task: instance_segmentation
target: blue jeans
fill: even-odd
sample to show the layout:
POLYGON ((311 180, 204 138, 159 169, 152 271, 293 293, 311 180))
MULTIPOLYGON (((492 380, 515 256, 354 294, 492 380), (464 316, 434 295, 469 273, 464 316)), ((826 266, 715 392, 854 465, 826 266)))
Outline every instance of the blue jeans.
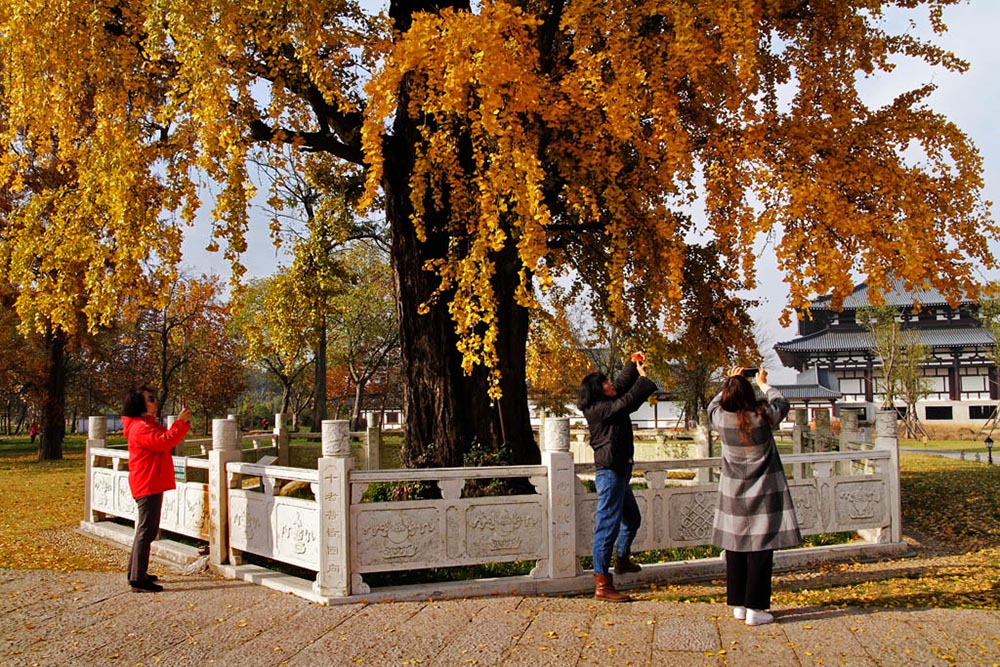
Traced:
POLYGON ((609 573, 610 559, 617 539, 617 553, 621 558, 630 555, 631 547, 641 523, 641 516, 633 493, 629 485, 632 470, 630 465, 625 474, 618 474, 613 470, 601 469, 596 471, 597 504, 593 545, 593 566, 595 574, 605 575, 609 573))

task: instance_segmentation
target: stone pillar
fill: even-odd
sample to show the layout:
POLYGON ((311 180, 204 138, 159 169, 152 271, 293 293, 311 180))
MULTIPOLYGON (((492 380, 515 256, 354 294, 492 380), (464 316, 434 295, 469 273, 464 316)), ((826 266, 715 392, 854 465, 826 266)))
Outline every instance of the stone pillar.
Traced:
POLYGON ((830 413, 828 409, 824 408, 815 408, 814 415, 816 430, 815 434, 816 448, 816 452, 828 452, 832 450, 831 441, 833 435, 830 420, 830 413))
POLYGON ((888 477, 887 487, 890 521, 888 529, 859 530, 859 534, 869 542, 888 542, 897 543, 902 540, 901 527, 901 506, 897 414, 895 410, 880 410, 876 413, 874 447, 875 451, 887 451, 891 454, 888 461, 880 462, 881 472, 888 477))
POLYGON ((277 464, 280 466, 290 466, 290 437, 287 428, 286 415, 278 412, 275 416, 273 434, 272 440, 277 452, 278 459, 277 464))
POLYGON ((850 449, 860 449, 860 433, 858 423, 858 413, 852 410, 848 410, 840 415, 840 447, 841 451, 846 451, 850 449))
POLYGON ((381 453, 381 429, 378 427, 367 427, 367 469, 372 471, 381 469, 380 455, 381 453))
POLYGON ((210 562, 217 566, 229 560, 228 519, 228 499, 229 477, 226 467, 230 462, 240 462, 240 453, 238 433, 236 421, 232 419, 214 419, 212 429, 212 449, 208 454, 209 465, 208 480, 209 487, 210 525, 209 537, 210 545, 210 562))
POLYGON ((349 547, 350 473, 353 468, 353 459, 350 453, 350 422, 346 420, 322 420, 322 456, 318 460, 319 490, 317 497, 320 521, 319 568, 313 588, 316 593, 325 597, 345 597, 351 594, 351 580, 349 547))
MULTIPOLYGON (((803 408, 795 408, 793 412, 792 449, 793 454, 803 454, 805 437, 809 431, 808 418, 808 410, 803 408)), ((803 479, 803 464, 799 463, 792 464, 792 477, 795 479, 803 479)))
MULTIPOLYGON (((695 445, 695 458, 710 458, 712 454, 711 432, 706 411, 700 410, 698 416, 698 421, 695 427, 693 434, 695 445)), ((700 484, 713 482, 711 468, 703 467, 696 470, 696 481, 700 484)))
POLYGON ((578 484, 573 457, 569 450, 569 418, 548 416, 546 420, 542 438, 546 445, 542 455, 542 464, 547 467, 548 489, 548 528, 549 572, 538 574, 555 579, 575 577, 581 572, 576 552, 576 492, 578 484))
POLYGON ((90 416, 88 424, 88 437, 86 442, 85 473, 84 522, 93 522, 103 518, 103 513, 95 514, 92 510, 93 476, 93 456, 91 452, 92 448, 105 448, 107 444, 106 436, 107 426, 107 418, 103 416, 90 416))

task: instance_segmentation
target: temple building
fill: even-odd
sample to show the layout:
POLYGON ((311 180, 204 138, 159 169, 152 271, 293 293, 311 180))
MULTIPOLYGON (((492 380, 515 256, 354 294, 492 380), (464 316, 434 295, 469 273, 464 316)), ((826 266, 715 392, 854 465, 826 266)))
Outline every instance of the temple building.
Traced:
MULTIPOLYGON (((926 423, 947 422, 981 425, 991 418, 997 405, 997 368, 989 357, 995 342, 992 334, 978 319, 978 303, 965 300, 953 309, 937 290, 906 292, 898 281, 893 290, 885 295, 884 303, 898 308, 898 318, 903 328, 916 333, 916 341, 927 346, 928 357, 922 369, 930 393, 916 404, 917 418, 926 423)), ((871 420, 881 404, 879 360, 874 350, 872 335, 856 319, 859 310, 870 305, 867 285, 861 284, 845 299, 841 312, 832 311, 830 297, 821 297, 812 302, 807 316, 799 320, 799 335, 790 341, 777 343, 774 348, 782 363, 798 371, 797 384, 779 387, 795 407, 830 408, 838 416, 848 410, 857 411, 860 419, 871 420)))

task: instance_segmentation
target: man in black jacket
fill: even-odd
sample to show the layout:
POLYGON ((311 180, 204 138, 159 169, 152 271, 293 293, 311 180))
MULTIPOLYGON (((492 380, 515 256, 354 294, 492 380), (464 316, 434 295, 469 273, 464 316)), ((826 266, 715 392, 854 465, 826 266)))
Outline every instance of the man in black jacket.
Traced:
POLYGON ((638 506, 629 484, 633 467, 634 444, 631 415, 657 388, 646 376, 645 355, 637 351, 613 383, 602 373, 591 373, 581 383, 577 405, 587 419, 590 432, 590 444, 594 450, 597 496, 593 553, 596 598, 618 602, 631 600, 628 596, 615 591, 609 567, 613 550, 617 539, 616 573, 638 572, 641 567, 630 560, 630 549, 641 522, 638 506))

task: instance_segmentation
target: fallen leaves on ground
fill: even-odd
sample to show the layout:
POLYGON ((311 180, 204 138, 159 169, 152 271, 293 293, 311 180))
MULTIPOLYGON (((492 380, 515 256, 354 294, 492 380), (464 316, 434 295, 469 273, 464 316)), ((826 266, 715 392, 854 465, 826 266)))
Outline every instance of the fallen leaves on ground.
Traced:
MULTIPOLYGON (((824 564, 812 570, 775 574, 773 606, 866 606, 892 608, 930 607, 955 608, 1000 608, 1000 467, 922 454, 903 454, 901 458, 901 494, 904 536, 915 552, 915 557, 871 562, 824 564)), ((647 599, 725 602, 724 580, 710 582, 661 586, 641 596, 647 599)))

